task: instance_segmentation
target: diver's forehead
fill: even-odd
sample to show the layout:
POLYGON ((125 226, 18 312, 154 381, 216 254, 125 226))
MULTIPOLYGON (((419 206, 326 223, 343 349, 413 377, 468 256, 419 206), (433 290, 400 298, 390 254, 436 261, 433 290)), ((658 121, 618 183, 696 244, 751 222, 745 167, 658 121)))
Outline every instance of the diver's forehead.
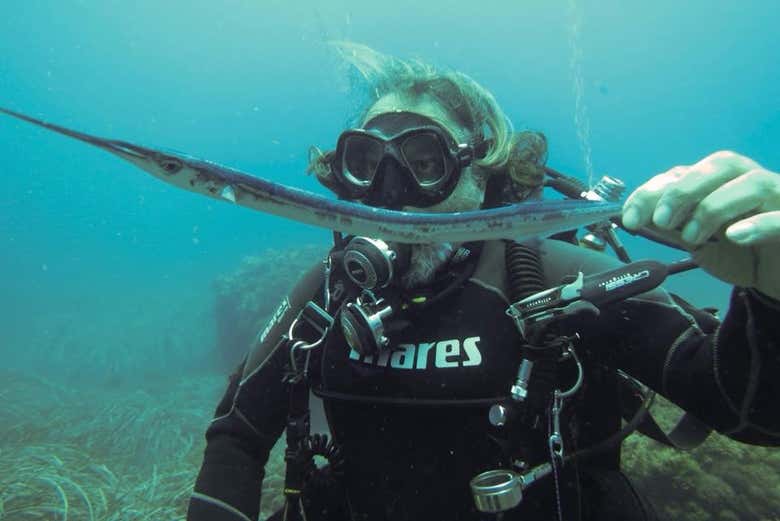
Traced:
POLYGON ((428 96, 422 96, 415 100, 404 99, 396 93, 391 93, 381 97, 370 107, 361 123, 363 125, 380 114, 396 112, 404 112, 415 113, 430 119, 446 130, 459 141, 464 142, 469 139, 468 133, 456 123, 443 107, 428 96))

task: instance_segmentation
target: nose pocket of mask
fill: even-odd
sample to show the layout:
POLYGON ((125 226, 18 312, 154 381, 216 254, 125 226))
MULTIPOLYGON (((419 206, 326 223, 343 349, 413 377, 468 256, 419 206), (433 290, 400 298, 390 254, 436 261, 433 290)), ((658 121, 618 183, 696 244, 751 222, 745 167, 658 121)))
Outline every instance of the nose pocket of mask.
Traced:
POLYGON ((414 180, 411 173, 405 168, 395 159, 391 157, 385 157, 380 163, 377 168, 373 184, 364 201, 373 206, 383 207, 391 209, 397 209, 404 205, 408 194, 414 187, 414 180))

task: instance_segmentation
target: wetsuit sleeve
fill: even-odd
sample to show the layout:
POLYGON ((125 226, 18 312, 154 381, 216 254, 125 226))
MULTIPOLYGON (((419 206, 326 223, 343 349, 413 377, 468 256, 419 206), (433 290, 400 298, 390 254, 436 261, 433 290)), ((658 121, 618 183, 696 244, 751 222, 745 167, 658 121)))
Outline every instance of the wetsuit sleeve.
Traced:
POLYGON ((288 387, 282 380, 289 366, 289 351, 282 337, 304 304, 313 297, 320 284, 322 267, 318 266, 307 273, 292 292, 284 299, 267 326, 258 336, 257 342, 237 371, 232 375, 227 389, 206 432, 207 443, 202 464, 189 505, 187 521, 255 521, 259 516, 261 486, 270 452, 285 427, 289 400, 288 387))
POLYGON ((777 413, 777 402, 780 398, 780 304, 752 290, 734 287, 728 313, 721 324, 710 315, 675 297, 671 305, 644 302, 640 299, 625 303, 618 312, 625 325, 621 327, 623 339, 617 341, 616 364, 716 430, 742 442, 765 445, 780 445, 780 417, 777 413))
POLYGON ((207 443, 201 468, 197 478, 187 514, 187 521, 254 521, 259 516, 260 494, 265 465, 271 449, 284 428, 286 403, 280 368, 267 365, 261 376, 255 380, 240 385, 244 364, 231 378, 229 386, 217 408, 215 416, 206 432, 207 443), (263 409, 249 405, 260 392, 268 399, 263 405, 263 409), (261 390, 263 382, 268 386, 261 390))
MULTIPOLYGON (((780 398, 780 303, 749 289, 733 288, 729 309, 722 323, 710 313, 696 308, 682 299, 659 288, 603 309, 599 316, 572 320, 575 330, 583 333, 583 342, 590 357, 612 367, 622 369, 672 401, 714 429, 742 442, 765 445, 780 445, 780 416, 776 405, 780 398)), ((547 241, 540 246, 549 284, 559 284, 562 277, 573 275, 579 271, 594 273, 615 267, 618 262, 610 256, 556 241, 547 241)))

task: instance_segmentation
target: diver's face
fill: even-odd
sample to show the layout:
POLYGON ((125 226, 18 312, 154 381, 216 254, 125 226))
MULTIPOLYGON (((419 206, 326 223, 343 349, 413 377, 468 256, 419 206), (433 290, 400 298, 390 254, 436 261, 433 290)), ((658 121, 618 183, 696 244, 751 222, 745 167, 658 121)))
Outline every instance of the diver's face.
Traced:
MULTIPOLYGON (((369 109, 363 122, 364 124, 383 114, 399 112, 409 112, 421 115, 434 121, 443 129, 450 134, 457 143, 466 143, 470 141, 471 137, 468 132, 456 123, 442 106, 424 96, 414 102, 403 100, 395 94, 390 94, 381 98, 369 109)), ((403 211, 419 211, 436 213, 461 211, 479 208, 483 201, 485 189, 484 182, 474 173, 470 165, 461 170, 459 178, 451 193, 443 200, 434 204, 423 207, 408 204, 400 206, 403 211)), ((389 162, 384 166, 390 170, 384 172, 384 176, 398 176, 404 174, 397 170, 398 165, 389 162)), ((365 203, 371 204, 370 200, 365 203)))
MULTIPOLYGON (((450 115, 437 103, 424 97, 413 103, 391 94, 381 98, 370 108, 365 117, 364 124, 384 114, 403 112, 418 114, 434 121, 437 125, 450 134, 453 140, 458 143, 469 143, 472 137, 452 119, 450 115)), ((427 285, 434 279, 438 271, 443 268, 459 245, 458 244, 438 243, 436 244, 414 244, 411 253, 411 261, 408 270, 403 274, 401 283, 404 288, 409 289, 427 285)), ((418 211, 435 213, 465 211, 479 208, 483 201, 485 189, 484 183, 475 173, 470 165, 461 170, 455 186, 446 198, 434 204, 422 207, 407 204, 400 207, 406 211, 418 211)), ((383 176, 404 175, 401 171, 388 170, 383 176)))

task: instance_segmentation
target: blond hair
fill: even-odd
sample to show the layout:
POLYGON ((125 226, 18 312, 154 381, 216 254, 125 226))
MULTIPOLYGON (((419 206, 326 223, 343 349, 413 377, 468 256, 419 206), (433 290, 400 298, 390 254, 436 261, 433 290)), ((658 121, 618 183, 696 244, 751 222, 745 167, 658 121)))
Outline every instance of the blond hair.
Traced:
MULTIPOLYGON (((484 157, 475 161, 475 171, 486 181, 495 176, 507 176, 503 189, 505 198, 521 199, 543 183, 547 148, 546 140, 543 134, 530 131, 515 132, 510 122, 491 93, 467 75, 457 71, 439 70, 431 65, 418 60, 404 60, 380 53, 365 45, 346 41, 331 42, 343 59, 356 69, 369 88, 370 101, 359 116, 362 122, 374 102, 387 95, 394 94, 402 101, 415 102, 427 96, 441 106, 454 121, 468 131, 472 138, 490 139, 490 145, 484 157)), ((332 187, 333 180, 324 164, 330 161, 332 153, 320 153, 311 158, 310 168, 326 186, 332 187)))

